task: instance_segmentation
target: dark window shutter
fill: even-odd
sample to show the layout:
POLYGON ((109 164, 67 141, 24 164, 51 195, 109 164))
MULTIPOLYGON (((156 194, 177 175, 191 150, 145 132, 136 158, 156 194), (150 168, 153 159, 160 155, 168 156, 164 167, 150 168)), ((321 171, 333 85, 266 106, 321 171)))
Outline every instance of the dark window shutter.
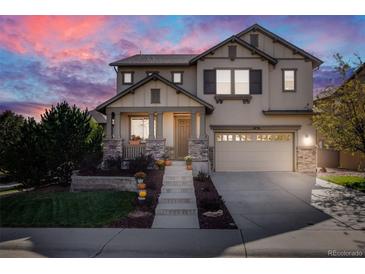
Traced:
POLYGON ((228 54, 230 59, 233 60, 236 58, 237 54, 237 46, 229 46, 228 49, 228 54))
POLYGON ((151 89, 151 104, 159 104, 160 102, 160 89, 151 89))
POLYGON ((255 47, 258 47, 258 34, 251 34, 250 37, 250 44, 255 47))
POLYGON ((214 70, 204 70, 204 94, 215 94, 216 92, 216 71, 214 70))
POLYGON ((262 70, 250 70, 250 94, 262 94, 262 70))

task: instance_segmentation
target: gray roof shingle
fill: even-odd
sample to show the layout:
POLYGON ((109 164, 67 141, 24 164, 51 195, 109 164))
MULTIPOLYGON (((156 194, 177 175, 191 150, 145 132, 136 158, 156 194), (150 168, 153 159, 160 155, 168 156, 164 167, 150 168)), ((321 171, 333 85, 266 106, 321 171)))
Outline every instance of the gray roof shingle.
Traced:
POLYGON ((146 66, 151 65, 155 66, 158 65, 162 66, 177 65, 189 65, 190 60, 197 56, 193 54, 137 54, 111 63, 108 65, 113 66, 146 66))

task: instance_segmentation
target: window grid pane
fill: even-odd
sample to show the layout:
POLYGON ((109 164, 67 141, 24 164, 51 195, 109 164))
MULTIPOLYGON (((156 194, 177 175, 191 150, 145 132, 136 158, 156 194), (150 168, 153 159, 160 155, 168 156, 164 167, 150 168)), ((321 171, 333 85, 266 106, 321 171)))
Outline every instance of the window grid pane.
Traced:
POLYGON ((124 83, 132 83, 132 74, 130 73, 125 73, 123 74, 124 80, 123 78, 124 83))
POLYGON ((231 94, 231 71, 229 70, 218 70, 216 71, 217 85, 217 94, 231 94))
POLYGON ((249 94, 249 70, 236 70, 234 71, 235 75, 235 94, 249 94))
POLYGON ((182 76, 181 78, 181 73, 173 73, 173 82, 176 83, 181 83, 182 81, 181 82, 182 78, 181 80, 182 76))
POLYGON ((285 70, 284 73, 284 90, 288 90, 290 91, 295 89, 295 71, 293 70, 285 70))

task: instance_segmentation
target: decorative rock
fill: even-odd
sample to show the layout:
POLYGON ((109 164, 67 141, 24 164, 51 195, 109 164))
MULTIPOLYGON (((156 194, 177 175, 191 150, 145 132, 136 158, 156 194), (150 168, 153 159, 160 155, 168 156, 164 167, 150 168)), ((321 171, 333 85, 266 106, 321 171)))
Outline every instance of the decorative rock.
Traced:
POLYGON ((223 210, 219 210, 214 212, 210 211, 203 213, 204 216, 209 217, 219 217, 223 215, 223 210))

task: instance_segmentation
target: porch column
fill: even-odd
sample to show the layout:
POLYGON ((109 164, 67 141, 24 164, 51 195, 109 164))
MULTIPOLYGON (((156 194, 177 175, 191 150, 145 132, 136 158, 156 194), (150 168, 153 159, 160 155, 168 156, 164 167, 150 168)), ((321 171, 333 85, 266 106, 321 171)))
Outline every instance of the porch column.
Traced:
POLYGON ((150 112, 149 115, 149 139, 154 139, 154 112, 150 112))
POLYGON ((192 139, 196 139, 197 138, 196 129, 196 113, 197 112, 193 111, 191 113, 191 137, 192 139))
POLYGON ((158 112, 157 115, 157 134, 156 138, 159 139, 163 139, 163 112, 158 112))
POLYGON ((107 118, 106 131, 106 138, 108 139, 112 139, 112 112, 109 110, 107 110, 106 114, 107 118))
POLYGON ((205 124, 205 110, 204 110, 200 112, 200 139, 204 139, 206 138, 206 134, 205 129, 206 131, 205 124))
POLYGON ((120 131, 120 117, 121 113, 119 112, 115 112, 114 125, 114 139, 119 139, 121 138, 120 131))

